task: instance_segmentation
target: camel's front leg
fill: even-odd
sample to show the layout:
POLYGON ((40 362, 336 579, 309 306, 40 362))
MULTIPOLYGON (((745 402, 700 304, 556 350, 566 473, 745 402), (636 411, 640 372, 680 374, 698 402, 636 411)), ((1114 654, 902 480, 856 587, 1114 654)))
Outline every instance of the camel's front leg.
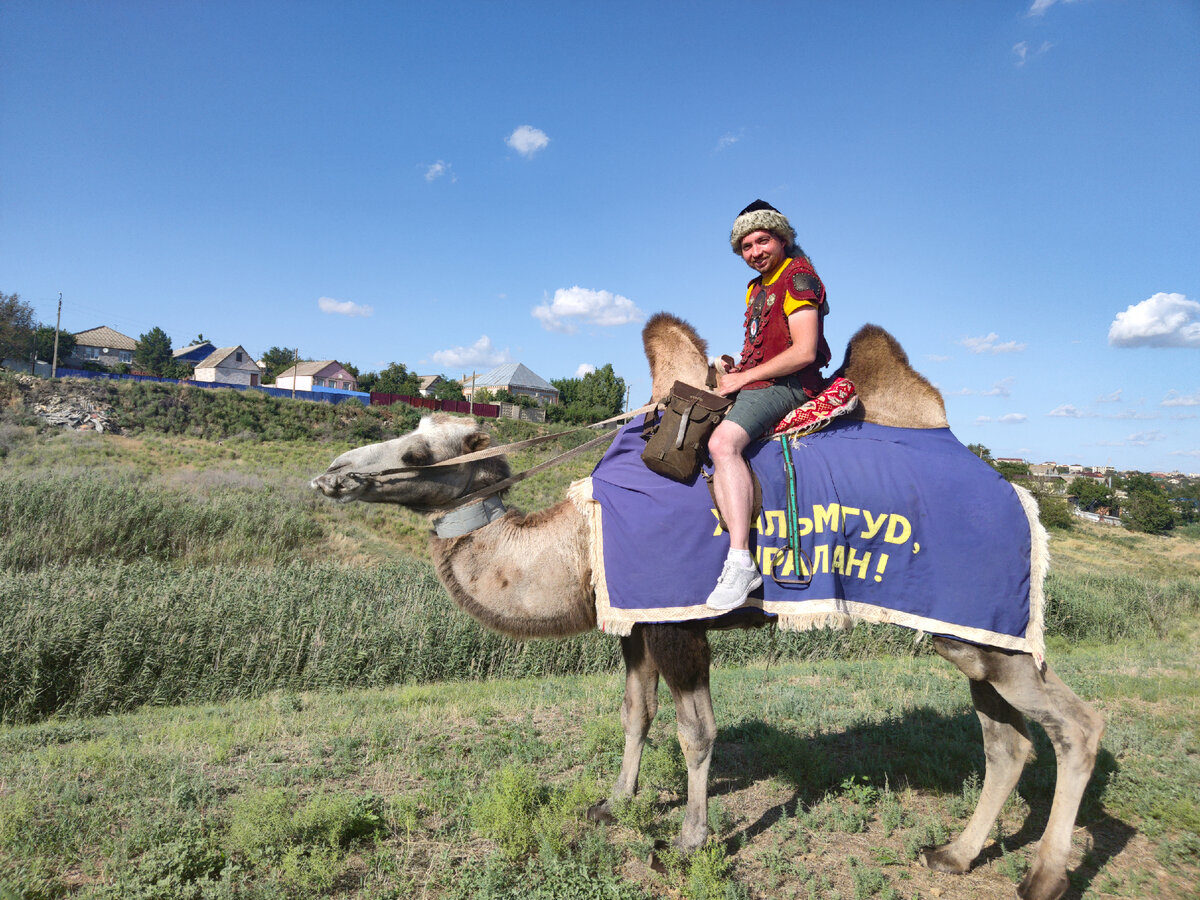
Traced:
POLYGON ((626 684, 621 716, 625 739, 621 770, 609 797, 588 809, 588 817, 595 821, 612 822, 615 804, 636 794, 642 753, 650 727, 657 710, 658 670, 646 648, 643 628, 636 626, 631 636, 622 638, 621 644, 626 670, 626 684))
POLYGON ((703 631, 684 627, 660 626, 648 635, 647 642, 671 691, 676 706, 677 732, 688 770, 688 791, 685 818, 676 846, 685 851, 697 849, 707 841, 709 833, 707 799, 708 779, 712 750, 717 731, 710 692, 709 675, 710 652, 706 635, 703 631))

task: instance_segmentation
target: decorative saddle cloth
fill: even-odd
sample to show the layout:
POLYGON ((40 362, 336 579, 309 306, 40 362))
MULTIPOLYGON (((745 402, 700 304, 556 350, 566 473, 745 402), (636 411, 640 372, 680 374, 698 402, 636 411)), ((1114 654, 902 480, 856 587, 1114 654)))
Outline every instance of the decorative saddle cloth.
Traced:
MULTIPOLYGON (((755 443, 746 456, 763 487, 763 512, 752 526, 751 545, 765 583, 748 601, 792 631, 857 622, 884 622, 1043 657, 1041 576, 1045 565, 1039 544, 1034 548, 1024 498, 945 429, 894 428, 838 419, 817 433, 755 443), (795 494, 792 515, 800 555, 789 547, 787 482, 782 441, 787 440, 794 467, 795 494)), ((591 475, 571 486, 570 497, 588 518, 599 628, 627 635, 635 624, 717 618, 703 603, 718 578, 728 547, 708 490, 700 477, 686 485, 652 473, 642 464, 640 426, 625 426, 591 475)))

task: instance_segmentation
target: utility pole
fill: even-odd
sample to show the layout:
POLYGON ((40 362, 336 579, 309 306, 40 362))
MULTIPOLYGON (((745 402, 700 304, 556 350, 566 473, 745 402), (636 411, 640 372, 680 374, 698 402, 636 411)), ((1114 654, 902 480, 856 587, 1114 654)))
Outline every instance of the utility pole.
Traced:
POLYGON ((295 400, 296 388, 296 380, 298 376, 298 369, 299 353, 298 348, 295 348, 294 353, 294 358, 293 373, 291 394, 291 398, 295 400))
POLYGON ((631 386, 627 386, 626 391, 624 412, 628 412, 630 407, 631 386))
POLYGON ((62 297, 62 293, 60 292, 58 303, 53 354, 52 359, 51 379, 56 377, 59 332, 61 321, 62 297))

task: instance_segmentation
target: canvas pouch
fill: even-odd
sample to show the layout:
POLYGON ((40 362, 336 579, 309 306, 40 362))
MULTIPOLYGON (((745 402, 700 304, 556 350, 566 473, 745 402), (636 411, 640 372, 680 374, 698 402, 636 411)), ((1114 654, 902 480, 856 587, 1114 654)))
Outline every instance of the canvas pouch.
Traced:
POLYGON ((667 399, 645 415, 642 437, 647 442, 641 457, 649 469, 661 475, 682 482, 690 482, 696 477, 707 454, 708 439, 733 403, 732 399, 676 381, 667 399))

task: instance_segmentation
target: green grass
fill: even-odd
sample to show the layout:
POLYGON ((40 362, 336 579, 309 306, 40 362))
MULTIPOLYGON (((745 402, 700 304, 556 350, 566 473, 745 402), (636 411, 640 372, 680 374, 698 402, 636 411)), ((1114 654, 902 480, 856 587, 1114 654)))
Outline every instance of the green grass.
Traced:
MULTIPOLYGON (((399 424, 360 409, 243 402, 235 393, 95 387, 128 415, 129 436, 39 432, 20 408, 10 380, 0 378, 0 451, 0 898, 411 898, 927 898, 940 895, 1007 899, 1029 862, 1053 793, 1054 759, 1044 735, 980 862, 961 879, 931 873, 913 864, 919 848, 958 833, 978 794, 984 760, 964 680, 905 630, 883 627, 787 634, 770 629, 712 634, 719 736, 711 774, 713 841, 687 859, 664 847, 679 830, 687 779, 667 692, 644 757, 641 794, 617 809, 617 825, 586 824, 581 812, 610 788, 621 759, 619 652, 613 637, 594 633, 564 641, 520 643, 489 634, 452 607, 422 555, 426 520, 394 508, 321 502, 305 484, 342 450, 399 424)), ((1054 535, 1047 622, 1051 664, 1110 721, 1097 769, 1081 809, 1072 859, 1073 897, 1186 898, 1200 881, 1198 675, 1193 651, 1200 627, 1200 543, 1185 535, 1161 538, 1082 526, 1054 535)), ((568 482, 591 471, 595 454, 522 482, 510 503, 531 511, 558 501, 568 482)), ((513 460, 521 469, 588 438, 574 433, 513 460)), ((533 425, 497 423, 498 443, 530 436, 533 425)))
MULTIPOLYGON (((0 728, 0 882, 29 896, 170 896, 161 885, 184 885, 182 896, 487 897, 840 896, 954 896, 960 888, 984 898, 1011 896, 1013 877, 1027 864, 1053 795, 1053 753, 1035 730, 1038 753, 1002 814, 995 844, 967 877, 938 875, 912 865, 917 849, 960 830, 978 794, 984 758, 962 678, 937 659, 887 658, 717 670, 714 675, 719 731, 712 772, 714 841, 687 860, 660 848, 662 872, 646 864, 653 847, 678 832, 685 789, 669 696, 651 732, 641 794, 608 829, 587 824, 581 812, 607 791, 620 763, 620 677, 600 675, 275 694, 223 704, 144 709, 126 714, 0 728)), ((1121 648, 1083 647, 1055 657, 1056 670, 1109 717, 1109 734, 1080 816, 1073 862, 1082 897, 1138 896, 1138 885, 1150 878, 1163 898, 1186 897, 1200 874, 1195 858, 1197 759, 1193 718, 1200 694, 1190 642, 1171 641, 1121 648), (1172 684, 1152 703, 1131 703, 1124 678, 1172 684)))

